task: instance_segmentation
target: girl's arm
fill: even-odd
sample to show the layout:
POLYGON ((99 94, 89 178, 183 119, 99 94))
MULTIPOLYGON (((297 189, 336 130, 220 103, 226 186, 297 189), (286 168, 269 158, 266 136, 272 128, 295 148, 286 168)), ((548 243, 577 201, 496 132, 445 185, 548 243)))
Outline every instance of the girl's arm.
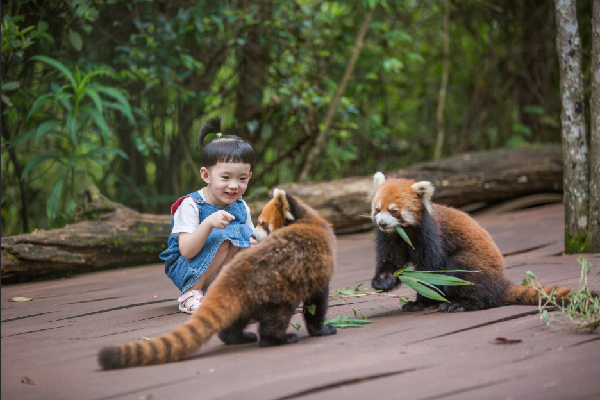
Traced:
POLYGON ((183 232, 179 233, 179 249, 182 256, 188 259, 191 259, 199 253, 203 247, 213 228, 219 229, 223 229, 228 226, 229 222, 235 218, 233 215, 222 210, 220 210, 207 217, 192 233, 187 233, 183 232))

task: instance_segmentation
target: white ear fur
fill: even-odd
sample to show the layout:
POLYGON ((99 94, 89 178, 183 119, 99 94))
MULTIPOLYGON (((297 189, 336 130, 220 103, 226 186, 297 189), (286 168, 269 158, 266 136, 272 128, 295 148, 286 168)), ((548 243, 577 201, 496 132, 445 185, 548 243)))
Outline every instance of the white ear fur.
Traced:
POLYGON ((381 172, 377 172, 374 174, 373 181, 373 185, 375 189, 385 181, 385 177, 383 173, 381 172))
POLYGON ((284 215, 285 218, 290 221, 294 221, 295 219, 291 213, 289 204, 287 200, 285 191, 277 188, 275 188, 273 192, 273 198, 275 199, 282 204, 284 215))
POLYGON ((385 181, 385 177, 383 173, 379 172, 374 173, 373 182, 373 186, 371 190, 369 192, 366 197, 366 201, 369 203, 371 202, 374 196, 378 186, 379 186, 385 181))
POLYGON ((430 201, 433 195, 435 189, 432 183, 428 181, 421 181, 415 183, 410 187, 422 196, 424 205, 429 212, 432 213, 431 204, 430 206, 430 201))

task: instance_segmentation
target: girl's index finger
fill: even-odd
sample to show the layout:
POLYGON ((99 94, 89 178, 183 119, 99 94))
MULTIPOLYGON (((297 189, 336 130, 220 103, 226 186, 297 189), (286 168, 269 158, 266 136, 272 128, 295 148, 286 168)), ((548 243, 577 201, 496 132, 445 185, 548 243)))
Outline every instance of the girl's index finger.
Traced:
POLYGON ((225 211, 224 212, 225 215, 229 220, 230 221, 235 219, 235 216, 225 211))

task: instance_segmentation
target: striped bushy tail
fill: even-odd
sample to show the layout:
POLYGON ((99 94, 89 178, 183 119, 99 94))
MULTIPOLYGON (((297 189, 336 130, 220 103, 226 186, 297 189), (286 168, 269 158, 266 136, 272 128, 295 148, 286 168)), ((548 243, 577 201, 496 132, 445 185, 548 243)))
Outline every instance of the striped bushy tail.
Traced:
MULTIPOLYGON (((511 285, 507 291, 506 304, 531 305, 537 305, 539 302, 539 293, 534 288, 524 285, 511 285)), ((546 294, 550 294, 554 290, 557 295, 556 299, 559 305, 563 301, 565 305, 569 303, 569 297, 572 291, 573 290, 565 287, 551 286, 546 286, 542 288, 546 294)))
POLYGON ((176 361, 198 349, 202 344, 209 340, 212 335, 229 326, 240 316, 241 312, 240 302, 236 297, 220 295, 216 287, 212 287, 210 291, 204 299, 201 306, 186 323, 167 334, 161 337, 148 340, 143 340, 123 345, 106 347, 100 350, 98 357, 98 361, 102 369, 106 370, 153 364, 157 364, 176 361))

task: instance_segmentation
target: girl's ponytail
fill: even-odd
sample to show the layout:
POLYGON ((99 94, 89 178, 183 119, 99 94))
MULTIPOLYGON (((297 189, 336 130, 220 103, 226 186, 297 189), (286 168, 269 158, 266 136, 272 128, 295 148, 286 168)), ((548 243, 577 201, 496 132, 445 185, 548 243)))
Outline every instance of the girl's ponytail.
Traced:
POLYGON ((207 135, 213 133, 221 133, 221 117, 217 116, 206 121, 201 129, 197 139, 197 144, 200 149, 202 149, 204 140, 207 135))

